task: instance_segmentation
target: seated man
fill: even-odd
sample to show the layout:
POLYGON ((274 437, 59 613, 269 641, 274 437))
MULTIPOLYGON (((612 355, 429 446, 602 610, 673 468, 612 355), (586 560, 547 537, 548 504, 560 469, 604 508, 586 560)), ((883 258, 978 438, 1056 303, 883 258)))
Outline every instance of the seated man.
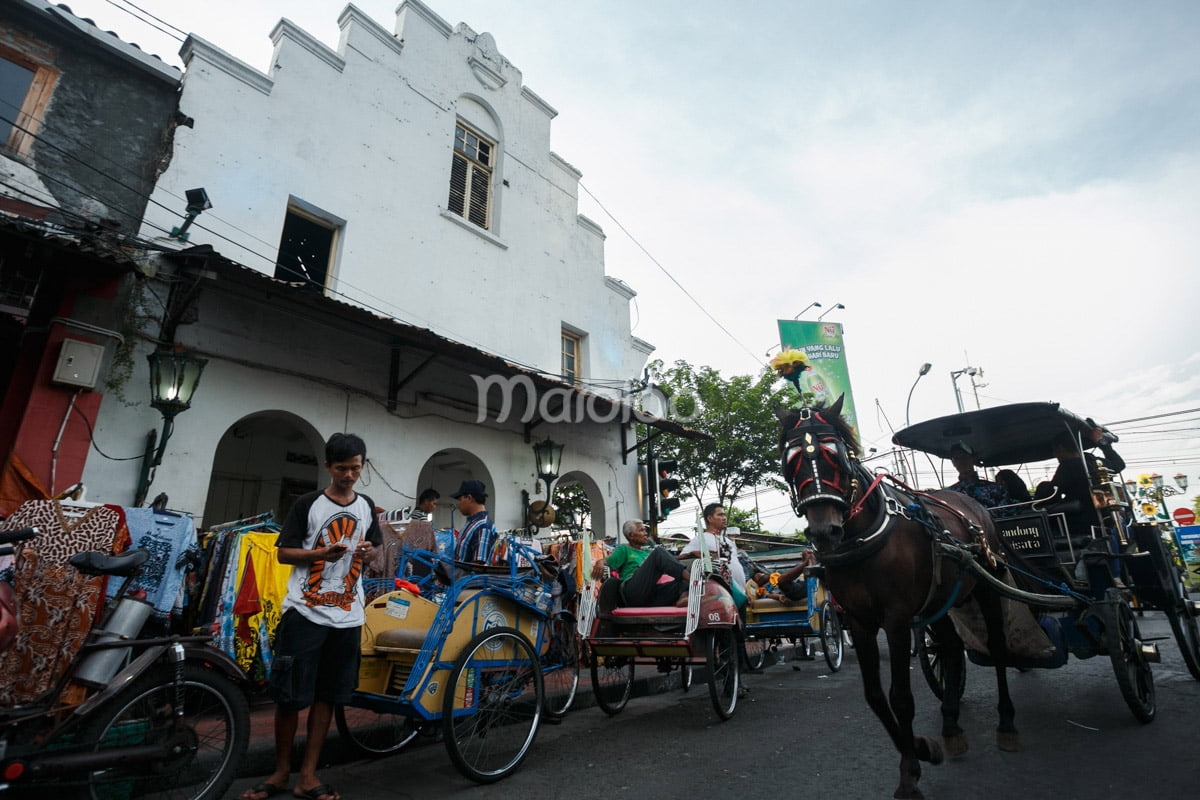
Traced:
POLYGON ((593 565, 592 577, 597 580, 603 578, 606 567, 618 575, 602 588, 598 601, 598 613, 602 618, 618 605, 635 606, 665 606, 686 604, 690 575, 681 562, 662 547, 649 547, 648 533, 642 520, 629 520, 621 528, 627 542, 618 546, 608 558, 593 565), (619 589, 608 589, 611 584, 619 589))
POLYGON ((964 443, 960 442, 951 447, 950 458, 957 472, 958 480, 946 488, 973 498, 986 508, 1009 505, 1013 502, 1004 486, 980 477, 976 470, 976 460, 974 452, 964 443))
POLYGON ((769 608, 773 606, 790 605, 796 602, 784 594, 779 585, 783 578, 782 573, 768 573, 761 571, 755 571, 750 580, 746 584, 746 590, 749 606, 757 608, 769 608))

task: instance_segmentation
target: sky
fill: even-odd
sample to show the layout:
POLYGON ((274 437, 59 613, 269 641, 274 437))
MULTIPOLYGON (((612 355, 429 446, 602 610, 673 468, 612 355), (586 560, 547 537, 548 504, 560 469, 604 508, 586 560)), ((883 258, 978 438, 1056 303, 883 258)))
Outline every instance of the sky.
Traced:
MULTIPOLYGON (((1147 472, 1188 475, 1191 490, 1167 501, 1172 509, 1200 491, 1200 353, 1195 345, 1200 288, 1200 4, 1193 2, 886 0, 716 2, 709 0, 427 0, 441 18, 492 34, 500 52, 522 72, 525 85, 560 112, 552 125, 552 150, 583 172, 580 211, 606 230, 606 271, 636 289, 633 334, 657 346, 654 358, 713 366, 728 375, 757 373, 778 341, 776 320, 796 317, 842 322, 863 446, 889 451, 893 429, 958 410, 955 386, 966 409, 1029 401, 1056 401, 1075 413, 1114 425, 1128 478, 1147 472), (950 373, 969 367, 983 370, 976 382, 950 373)), ((271 55, 270 30, 284 16, 334 48, 342 0, 73 0, 70 9, 178 67, 180 42, 123 11, 131 3, 265 71, 271 55)), ((355 6, 391 30, 398 0, 357 0, 355 6)), ((773 498, 768 528, 782 527, 792 512, 773 498)))

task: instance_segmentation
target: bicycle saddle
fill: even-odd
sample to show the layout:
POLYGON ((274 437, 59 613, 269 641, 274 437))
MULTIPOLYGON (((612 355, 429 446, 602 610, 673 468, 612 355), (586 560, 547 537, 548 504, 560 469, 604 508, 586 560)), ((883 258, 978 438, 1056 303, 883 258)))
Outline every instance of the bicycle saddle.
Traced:
POLYGON ((94 576, 103 575, 109 575, 121 577, 128 577, 137 573, 142 565, 149 559, 150 555, 149 551, 142 549, 134 549, 118 555, 109 555, 96 551, 81 552, 70 557, 69 563, 81 573, 94 576))

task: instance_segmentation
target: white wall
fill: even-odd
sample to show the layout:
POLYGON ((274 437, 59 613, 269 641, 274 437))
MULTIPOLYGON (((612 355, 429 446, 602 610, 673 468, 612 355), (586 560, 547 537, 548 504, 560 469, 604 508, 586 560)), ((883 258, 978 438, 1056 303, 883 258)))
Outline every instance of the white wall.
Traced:
POLYGON ((577 212, 578 172, 550 150, 550 125, 557 112, 523 84, 521 72, 498 53, 490 36, 461 25, 453 29, 426 6, 410 0, 399 7, 395 36, 350 5, 340 17, 341 39, 335 51, 284 20, 272 33, 275 49, 270 75, 263 75, 203 40, 190 38, 183 49, 187 67, 180 107, 196 124, 176 131, 175 154, 154 195, 143 234, 152 238, 180 223, 178 217, 160 207, 182 211, 184 190, 204 186, 214 206, 193 225, 190 244, 210 243, 220 254, 271 275, 289 197, 296 197, 346 222, 332 287, 368 307, 510 359, 556 374, 560 368, 560 331, 563 323, 586 333, 584 375, 605 379, 638 377, 647 353, 629 334, 631 290, 604 278, 603 231, 577 212), (494 228, 486 232, 445 213, 455 124, 459 114, 500 137, 494 189, 494 228))

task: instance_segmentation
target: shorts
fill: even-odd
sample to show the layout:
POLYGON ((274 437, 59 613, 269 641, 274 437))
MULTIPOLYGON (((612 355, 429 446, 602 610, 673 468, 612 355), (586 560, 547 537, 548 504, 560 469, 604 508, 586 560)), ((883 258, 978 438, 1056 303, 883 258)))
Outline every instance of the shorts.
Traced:
POLYGON ((308 707, 316 700, 339 704, 348 703, 358 683, 361 652, 361 627, 333 628, 319 625, 307 619, 297 609, 289 609, 284 613, 276 631, 275 649, 269 680, 270 694, 275 703, 285 710, 298 711, 308 707))

